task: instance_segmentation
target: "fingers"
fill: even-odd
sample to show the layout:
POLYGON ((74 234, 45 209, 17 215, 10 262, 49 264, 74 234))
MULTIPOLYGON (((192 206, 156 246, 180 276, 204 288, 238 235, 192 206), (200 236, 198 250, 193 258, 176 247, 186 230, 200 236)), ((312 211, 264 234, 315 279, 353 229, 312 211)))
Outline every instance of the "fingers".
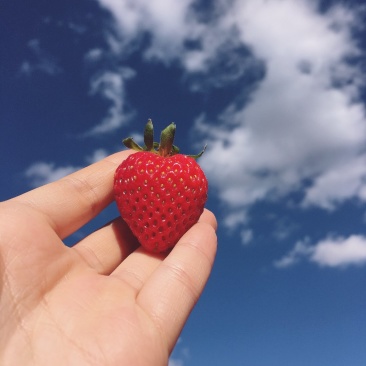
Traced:
POLYGON ((100 229, 91 234, 86 238, 77 243, 72 249, 76 251, 88 265, 101 274, 108 275, 113 272, 120 263, 132 252, 139 247, 139 243, 130 230, 125 222, 119 217, 100 229))
POLYGON ((212 226, 212 227, 216 232, 217 228, 217 221, 215 215, 210 211, 206 209, 205 208, 202 214, 199 219, 199 222, 206 223, 212 226))
MULTIPOLYGON (((123 280, 131 286, 135 290, 136 296, 147 281, 156 268, 160 265, 162 261, 167 255, 166 253, 156 254, 148 253, 141 246, 120 264, 120 266, 111 274, 123 280)), ((199 221, 207 223, 216 229, 216 220, 214 215, 209 210, 205 210, 199 221)))
POLYGON ((126 283, 133 289, 136 296, 143 287, 153 272, 159 267, 166 256, 164 253, 160 254, 156 254, 148 253, 144 248, 140 247, 124 260, 121 264, 111 275, 112 276, 117 277, 122 280, 126 283))
POLYGON ((217 243, 216 233, 217 223, 214 215, 206 209, 201 216, 199 222, 188 231, 169 254, 148 254, 141 246, 134 250, 138 244, 122 219, 115 220, 79 243, 74 248, 84 259, 88 264, 100 273, 116 277, 128 284, 135 294, 137 303, 151 318, 167 344, 169 351, 171 351, 192 309, 202 292, 211 271, 215 256, 217 243))
POLYGON ((162 334, 166 339, 169 350, 173 348, 175 343, 188 316, 203 290, 212 268, 216 252, 217 242, 215 230, 217 225, 214 216, 206 210, 199 222, 190 229, 181 239, 168 256, 155 270, 151 275, 141 290, 137 298, 138 303, 151 317, 162 334))
POLYGON ((93 218, 113 200, 113 179, 114 173, 118 165, 131 154, 131 151, 124 151, 110 156, 97 163, 91 165, 64 178, 24 194, 14 199, 21 203, 26 204, 36 209, 44 214, 49 223, 61 238, 68 236, 93 218))

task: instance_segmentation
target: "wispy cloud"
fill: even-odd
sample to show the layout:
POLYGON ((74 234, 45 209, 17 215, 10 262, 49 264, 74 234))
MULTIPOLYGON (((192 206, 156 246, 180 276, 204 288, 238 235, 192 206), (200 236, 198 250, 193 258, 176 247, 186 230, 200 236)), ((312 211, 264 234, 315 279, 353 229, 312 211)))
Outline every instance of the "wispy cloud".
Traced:
POLYGON ((278 268, 286 268, 292 266, 296 264, 304 258, 309 258, 313 252, 314 248, 310 246, 309 239, 307 238, 305 239, 297 242, 293 248, 293 249, 280 259, 274 262, 274 266, 278 268))
POLYGON ((183 366, 187 363, 184 361, 188 361, 190 358, 190 351, 188 347, 181 344, 184 342, 182 341, 181 337, 180 337, 173 352, 173 354, 169 359, 168 366, 183 366))
POLYGON ((248 245, 252 242, 254 235, 252 230, 250 229, 243 229, 240 234, 243 246, 244 245, 248 245))
POLYGON ((309 239, 297 242, 292 250, 285 256, 274 263, 275 267, 280 268, 286 268, 296 264, 302 260, 306 260, 314 263, 322 267, 343 268, 354 265, 366 265, 366 237, 361 235, 352 235, 348 237, 329 237, 313 245, 311 244, 309 239))
POLYGON ((27 46, 30 51, 30 57, 23 61, 19 69, 20 75, 29 76, 36 72, 39 72, 50 75, 54 75, 58 74, 62 72, 62 70, 58 63, 56 59, 43 49, 41 47, 39 39, 33 39, 28 42, 27 46))
POLYGON ((168 366, 183 366, 184 364, 183 360, 171 358, 170 360, 169 358, 169 361, 168 366))
POLYGON ((68 165, 70 166, 58 166, 54 163, 44 162, 38 162, 31 165, 25 172, 25 176, 29 181, 29 182, 32 187, 37 187, 57 180, 80 169, 80 167, 74 166, 68 165))
POLYGON ((104 53, 103 49, 99 48, 94 48, 90 50, 87 53, 84 58, 87 63, 94 63, 100 61, 104 53))
POLYGON ((134 77, 136 72, 130 68, 124 67, 114 71, 104 71, 100 74, 93 77, 91 81, 90 92, 91 95, 97 95, 108 101, 110 105, 106 115, 103 120, 84 134, 90 136, 107 133, 114 131, 126 123, 132 116, 134 112, 127 107, 125 92, 126 90, 126 81, 134 77))
POLYGON ((108 156, 110 154, 104 149, 96 149, 91 155, 87 156, 85 160, 86 160, 87 163, 92 164, 101 160, 108 156))
POLYGON ((194 0, 185 0, 177 2, 173 0, 160 0, 152 2, 145 0, 128 1, 108 0, 98 0, 101 6, 108 10, 113 17, 115 28, 114 34, 107 33, 107 40, 111 51, 118 55, 125 54, 139 47, 146 62, 157 61, 169 65, 174 62, 180 65, 191 83, 191 88, 198 91, 203 85, 220 86, 229 82, 237 82, 238 78, 251 71, 256 69, 262 64, 252 57, 245 44, 239 39, 236 27, 229 23, 225 14, 229 12, 235 12, 233 3, 221 0, 215 1, 212 13, 206 7, 204 16, 200 10, 199 2, 194 0), (145 34, 149 34, 149 42, 143 42, 145 34))
POLYGON ((176 59, 184 47, 183 45, 188 36, 196 31, 196 24, 192 18, 190 7, 194 0, 188 0, 174 1, 158 0, 153 2, 144 0, 127 1, 111 0, 98 0, 101 6, 110 11, 115 21, 116 30, 120 41, 120 47, 114 47, 115 52, 123 49, 124 52, 132 43, 137 43, 142 36, 148 32, 151 37, 151 42, 144 51, 144 55, 148 60, 153 58, 168 62, 173 59, 176 59))
POLYGON ((304 208, 312 205, 316 205, 328 210, 332 210, 335 209, 338 203, 353 197, 357 197, 363 201, 366 201, 366 186, 364 180, 366 176, 366 155, 362 154, 362 155, 351 158, 340 159, 336 165, 332 166, 314 179, 313 183, 306 191, 303 203, 304 208))
MULTIPOLYGON (((70 165, 58 166, 56 163, 50 162, 39 161, 32 164, 25 170, 24 175, 32 187, 38 187, 43 185, 49 183, 53 182, 82 168, 82 166, 70 165)), ((88 164, 92 164, 105 158, 109 153, 104 149, 97 149, 91 154, 85 157, 85 160, 88 164)))

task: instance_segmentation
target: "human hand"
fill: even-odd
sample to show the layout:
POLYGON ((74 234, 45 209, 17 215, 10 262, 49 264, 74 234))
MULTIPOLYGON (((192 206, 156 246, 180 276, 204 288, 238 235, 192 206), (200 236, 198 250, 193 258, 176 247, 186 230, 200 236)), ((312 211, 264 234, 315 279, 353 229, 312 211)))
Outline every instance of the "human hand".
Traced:
POLYGON ((216 252, 216 220, 212 213, 205 210, 198 223, 189 230, 169 254, 155 255, 145 252, 138 244, 121 218, 96 231, 71 248, 64 245, 62 240, 91 220, 113 200, 113 175, 117 165, 131 153, 124 150, 60 180, 29 192, 0 204, 0 365, 126 365, 141 366, 165 365, 189 314, 202 292, 211 270, 216 252))

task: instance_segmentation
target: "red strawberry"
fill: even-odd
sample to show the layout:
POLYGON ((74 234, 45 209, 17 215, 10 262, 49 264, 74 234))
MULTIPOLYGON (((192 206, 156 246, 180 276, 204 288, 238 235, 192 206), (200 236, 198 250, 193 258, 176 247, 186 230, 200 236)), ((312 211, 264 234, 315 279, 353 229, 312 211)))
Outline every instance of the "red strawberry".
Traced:
POLYGON ((197 222, 203 210, 207 198, 208 182, 203 172, 194 159, 201 156, 203 151, 195 157, 178 154, 179 150, 173 143, 175 128, 175 124, 171 124, 161 133, 161 144, 153 143, 153 127, 150 119, 145 127, 145 148, 140 147, 130 138, 123 141, 126 146, 140 151, 129 156, 116 170, 114 180, 114 191, 116 203, 121 215, 143 247, 152 252, 162 252, 174 246, 184 233, 197 222))

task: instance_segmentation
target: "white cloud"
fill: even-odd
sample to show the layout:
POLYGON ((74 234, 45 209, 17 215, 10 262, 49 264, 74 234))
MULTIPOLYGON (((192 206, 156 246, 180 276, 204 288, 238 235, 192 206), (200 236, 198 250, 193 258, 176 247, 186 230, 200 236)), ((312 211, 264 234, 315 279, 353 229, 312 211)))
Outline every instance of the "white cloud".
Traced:
POLYGON ((254 235, 252 230, 250 229, 244 229, 246 230, 242 230, 240 234, 242 242, 243 245, 247 245, 251 243, 249 242, 252 242, 253 238, 254 235))
MULTIPOLYGON (((32 164, 25 170, 24 175, 27 179, 32 187, 36 187, 41 186, 45 184, 53 182, 66 176, 82 168, 81 166, 68 165, 64 166, 59 166, 53 162, 44 162, 40 161, 32 164)), ((85 160, 88 164, 92 164, 104 158, 108 155, 107 151, 103 149, 96 149, 93 153, 85 157, 85 160)))
POLYGON ((334 209, 337 203, 352 197, 357 197, 364 201, 366 200, 366 187, 364 182, 366 175, 366 156, 362 156, 349 159, 343 162, 339 162, 335 167, 331 167, 314 179, 313 185, 306 190, 305 198, 303 202, 304 206, 315 205, 331 210, 334 209))
POLYGON ((342 237, 329 237, 320 241, 316 245, 311 245, 308 239, 296 243, 293 249, 289 253, 279 260, 274 263, 275 267, 280 268, 285 268, 294 265, 304 259, 314 263, 322 267, 342 268, 353 265, 366 265, 366 237, 359 235, 352 235, 346 238, 342 237))
POLYGON ((95 150, 91 155, 86 157, 86 161, 90 164, 92 164, 101 160, 108 156, 110 154, 104 149, 100 148, 100 149, 95 150))
POLYGON ((190 351, 188 347, 182 345, 183 342, 181 337, 179 337, 173 353, 169 359, 168 364, 168 366, 182 366, 185 364, 185 360, 189 360, 190 358, 190 351))
MULTIPOLYGON (((205 13, 205 21, 197 10, 197 0, 158 0, 154 1, 142 0, 97 0, 101 5, 109 11, 115 22, 115 34, 107 34, 107 41, 112 52, 125 55, 140 46, 139 41, 144 39, 144 35, 149 34, 149 41, 144 44, 145 48, 141 50, 145 61, 158 61, 168 65, 173 62, 180 64, 187 75, 191 73, 196 74, 202 73, 206 77, 202 79, 206 84, 208 78, 210 83, 217 86, 222 85, 225 79, 233 80, 250 68, 251 62, 235 55, 236 47, 238 43, 233 35, 235 30, 225 24, 226 20, 222 15, 227 6, 226 1, 215 1, 215 14, 210 20, 205 13), (215 77, 211 77, 210 73, 214 68, 215 77), (220 62, 225 62, 223 71, 220 62), (226 56, 230 53, 230 60, 226 56)), ((201 89, 196 82, 191 89, 201 89)))
MULTIPOLYGON (((302 189, 305 181, 309 184, 305 194, 304 205, 317 205, 328 208, 341 201, 355 196, 365 200, 366 189, 364 182, 366 175, 364 165, 365 157, 361 153, 366 138, 364 106, 358 99, 359 87, 362 80, 357 64, 346 63, 347 58, 357 56, 359 52, 356 42, 351 36, 351 27, 356 21, 354 14, 340 6, 324 14, 318 12, 313 2, 303 1, 270 1, 253 0, 245 2, 235 1, 226 14, 226 28, 235 27, 238 31, 238 36, 243 45, 247 45, 256 57, 265 63, 265 75, 252 94, 248 103, 244 107, 235 100, 218 119, 219 126, 213 133, 209 128, 210 123, 203 120, 202 115, 197 121, 197 130, 210 135, 209 148, 201 161, 211 183, 218 188, 221 200, 236 213, 259 200, 282 197, 290 192, 302 189)), ((248 92, 243 84, 243 96, 248 92)))
POLYGON ((62 72, 62 70, 58 63, 56 59, 41 48, 39 39, 33 39, 28 42, 27 46, 31 53, 30 58, 22 62, 19 71, 20 75, 30 76, 35 72, 39 72, 50 75, 54 75, 58 74, 62 72))
POLYGON ((351 265, 357 265, 366 264, 366 237, 359 235, 353 235, 347 238, 339 237, 341 238, 331 238, 323 240, 316 245, 310 259, 321 266, 336 267, 343 267, 351 265))
POLYGON ((173 358, 169 359, 169 361, 168 366, 183 366, 184 364, 183 360, 173 358))
POLYGON ((98 48, 94 48, 90 50, 89 51, 85 56, 85 58, 84 56, 85 61, 90 62, 95 62, 100 61, 102 57, 104 52, 102 49, 98 48))
POLYGON ((296 243, 293 249, 286 255, 280 259, 274 262, 274 266, 278 268, 286 268, 292 266, 296 264, 302 259, 309 256, 313 252, 313 248, 309 245, 309 241, 310 240, 306 239, 304 241, 300 241, 296 243))
POLYGON ((187 362, 185 361, 189 362, 191 355, 190 351, 188 347, 184 345, 181 337, 179 337, 172 354, 169 359, 168 366, 182 366, 187 362))
POLYGON ((95 126, 84 135, 97 135, 111 132, 119 128, 129 120, 133 114, 133 112, 128 110, 126 103, 125 88, 126 90, 126 81, 134 77, 136 72, 130 68, 125 67, 115 71, 105 71, 99 75, 95 76, 91 81, 90 95, 98 95, 110 102, 110 106, 106 116, 102 121, 102 122, 95 126))
POLYGON ((66 23, 66 27, 77 34, 80 35, 84 34, 87 30, 87 27, 80 24, 75 23, 71 21, 70 21, 66 23))
MULTIPOLYGON (((151 36, 151 44, 145 51, 146 58, 157 58, 168 61, 172 58, 176 58, 179 53, 182 49, 184 41, 188 35, 195 31, 195 23, 190 21, 190 6, 194 0, 183 0, 179 1, 169 0, 158 0, 154 1, 140 0, 98 0, 103 7, 110 11, 115 20, 117 29, 121 40, 121 46, 124 47, 132 41, 135 42, 144 32, 148 32, 151 36)), ((118 50, 118 46, 113 49, 118 50)))
POLYGON ((55 181, 67 175, 72 173, 81 168, 74 166, 64 166, 58 167, 53 163, 42 162, 38 162, 31 165, 25 172, 25 176, 30 182, 31 186, 36 187, 55 181))
POLYGON ((240 210, 236 211, 232 211, 226 214, 224 221, 225 226, 230 229, 234 229, 236 226, 241 225, 247 222, 247 217, 246 212, 242 211, 243 210, 240 210))

